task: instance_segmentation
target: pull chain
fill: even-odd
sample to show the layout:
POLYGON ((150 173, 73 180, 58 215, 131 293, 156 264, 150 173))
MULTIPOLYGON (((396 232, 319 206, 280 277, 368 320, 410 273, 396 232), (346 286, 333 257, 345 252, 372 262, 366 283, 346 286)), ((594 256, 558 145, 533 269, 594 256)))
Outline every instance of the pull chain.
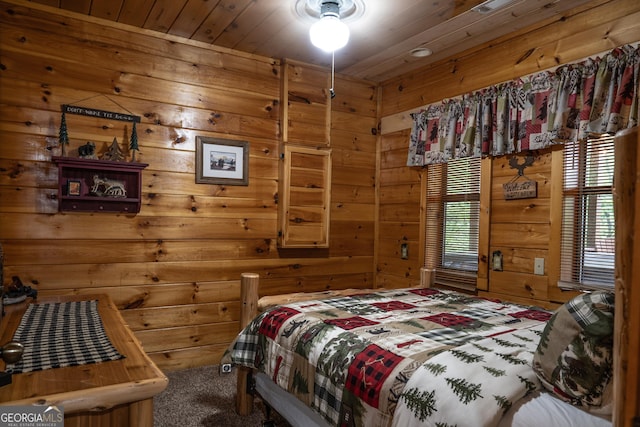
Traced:
POLYGON ((330 94, 332 100, 335 96, 334 84, 335 78, 335 51, 332 51, 332 56, 331 75, 331 83, 330 94))

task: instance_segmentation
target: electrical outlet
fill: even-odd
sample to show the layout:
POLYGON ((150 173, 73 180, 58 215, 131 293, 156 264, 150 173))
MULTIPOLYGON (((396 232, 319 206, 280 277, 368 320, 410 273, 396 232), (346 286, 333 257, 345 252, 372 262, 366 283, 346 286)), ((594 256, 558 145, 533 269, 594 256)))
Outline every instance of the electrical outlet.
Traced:
POLYGON ((232 365, 228 363, 225 363, 220 365, 220 374, 226 374, 231 373, 232 369, 232 365))
POLYGON ((534 261, 534 274, 537 275, 544 275, 544 258, 535 258, 534 261))

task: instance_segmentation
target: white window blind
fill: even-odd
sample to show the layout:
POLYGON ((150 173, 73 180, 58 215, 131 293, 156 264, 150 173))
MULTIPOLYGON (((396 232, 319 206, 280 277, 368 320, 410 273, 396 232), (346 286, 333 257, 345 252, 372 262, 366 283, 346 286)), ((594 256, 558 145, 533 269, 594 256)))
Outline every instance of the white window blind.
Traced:
POLYGON ((478 265, 478 244, 480 184, 480 168, 481 162, 479 158, 465 158, 451 161, 445 164, 428 165, 427 170, 427 183, 425 207, 425 268, 436 269, 435 280, 436 284, 470 290, 475 290, 476 286, 478 265))
POLYGON ((563 288, 586 289, 612 289, 614 285, 615 245, 615 224, 612 189, 614 170, 614 137, 609 135, 589 138, 585 141, 569 142, 564 145, 564 173, 561 251, 561 277, 558 285, 563 288))

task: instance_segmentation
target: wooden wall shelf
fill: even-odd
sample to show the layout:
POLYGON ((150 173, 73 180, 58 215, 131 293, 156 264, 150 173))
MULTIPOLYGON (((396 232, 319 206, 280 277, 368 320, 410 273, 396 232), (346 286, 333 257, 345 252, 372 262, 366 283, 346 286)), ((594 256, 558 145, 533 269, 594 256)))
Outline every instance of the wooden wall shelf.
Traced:
POLYGON ((59 212, 114 212, 135 213, 139 212, 141 204, 141 172, 149 164, 133 162, 123 162, 104 160, 64 157, 55 156, 51 159, 58 165, 58 190, 59 212), (96 176, 107 183, 96 186, 94 190, 96 176), (110 186, 108 183, 116 183, 120 185, 110 186))

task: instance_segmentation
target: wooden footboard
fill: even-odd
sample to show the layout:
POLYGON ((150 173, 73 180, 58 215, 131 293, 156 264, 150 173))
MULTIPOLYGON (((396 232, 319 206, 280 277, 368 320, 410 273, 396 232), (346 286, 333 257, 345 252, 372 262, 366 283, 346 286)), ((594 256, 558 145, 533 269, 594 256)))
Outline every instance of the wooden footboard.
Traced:
MULTIPOLYGON (((310 300, 325 299, 339 296, 363 294, 381 290, 384 288, 368 289, 349 289, 304 293, 293 293, 259 298, 259 275, 255 273, 242 273, 241 278, 241 316, 240 327, 244 328, 257 314, 273 306, 295 302, 310 300)), ((240 366, 237 371, 236 412, 241 415, 247 415, 251 412, 253 405, 253 386, 252 369, 240 366)), ((421 287, 429 288, 433 285, 435 277, 434 270, 421 267, 421 287)))

